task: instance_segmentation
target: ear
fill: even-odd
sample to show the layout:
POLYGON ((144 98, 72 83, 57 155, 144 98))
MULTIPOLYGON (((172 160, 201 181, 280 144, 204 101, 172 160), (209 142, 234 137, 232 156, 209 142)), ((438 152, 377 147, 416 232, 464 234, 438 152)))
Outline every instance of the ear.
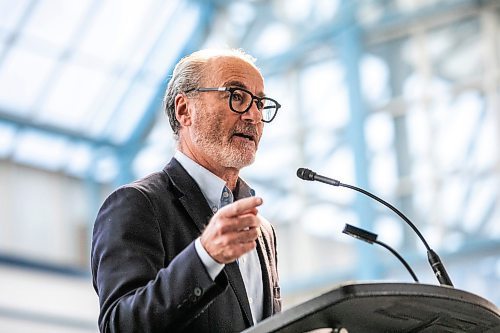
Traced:
POLYGON ((175 115, 178 122, 180 123, 181 127, 183 127, 190 126, 192 122, 191 117, 191 113, 189 100, 185 94, 184 93, 180 93, 176 95, 175 100, 175 115))

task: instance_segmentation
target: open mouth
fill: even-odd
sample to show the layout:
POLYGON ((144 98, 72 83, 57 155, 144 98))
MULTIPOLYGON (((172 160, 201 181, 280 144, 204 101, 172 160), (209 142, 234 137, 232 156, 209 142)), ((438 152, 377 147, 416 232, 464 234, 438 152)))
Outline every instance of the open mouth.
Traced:
POLYGON ((234 133, 233 136, 235 136, 243 138, 250 141, 255 142, 255 136, 253 134, 239 133, 234 133))

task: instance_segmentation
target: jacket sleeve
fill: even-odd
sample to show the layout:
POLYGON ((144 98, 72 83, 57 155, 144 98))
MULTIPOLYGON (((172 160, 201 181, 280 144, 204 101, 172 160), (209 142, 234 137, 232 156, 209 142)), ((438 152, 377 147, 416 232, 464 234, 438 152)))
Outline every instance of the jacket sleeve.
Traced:
POLYGON ((195 251, 194 241, 167 263, 165 249, 157 216, 153 206, 145 194, 133 187, 123 187, 112 194, 104 203, 96 219, 93 235, 91 260, 94 287, 99 297, 100 308, 99 325, 100 332, 150 332, 179 331, 195 318, 214 300, 216 296, 224 291, 228 284, 226 274, 220 274, 213 282, 195 251))

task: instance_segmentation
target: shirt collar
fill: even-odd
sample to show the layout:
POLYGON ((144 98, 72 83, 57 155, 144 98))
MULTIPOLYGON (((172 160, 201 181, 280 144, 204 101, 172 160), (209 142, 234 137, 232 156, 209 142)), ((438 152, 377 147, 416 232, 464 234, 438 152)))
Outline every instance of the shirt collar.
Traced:
MULTIPOLYGON (((174 157, 195 181, 206 199, 210 207, 215 207, 220 208, 220 201, 223 190, 226 185, 225 181, 217 176, 188 157, 183 153, 178 150, 174 153, 174 157)), ((235 201, 236 200, 256 195, 255 191, 244 181, 240 177, 238 180, 235 193, 233 193, 235 201)))
POLYGON ((243 180, 244 179, 238 178, 238 180, 236 188, 235 199, 236 200, 252 196, 255 196, 255 191, 243 180))

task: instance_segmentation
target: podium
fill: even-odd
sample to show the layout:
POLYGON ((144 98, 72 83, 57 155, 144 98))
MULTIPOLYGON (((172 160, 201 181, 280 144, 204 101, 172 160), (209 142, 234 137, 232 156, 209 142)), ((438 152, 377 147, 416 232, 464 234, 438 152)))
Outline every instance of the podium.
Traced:
POLYGON ((362 333, 394 332, 421 333, 487 333, 500 332, 500 311, 496 306, 483 298, 474 294, 454 288, 434 285, 411 283, 361 283, 359 284, 346 284, 267 319, 244 331, 244 333, 266 333, 270 332, 291 333, 300 333, 318 330, 317 332, 362 333))

